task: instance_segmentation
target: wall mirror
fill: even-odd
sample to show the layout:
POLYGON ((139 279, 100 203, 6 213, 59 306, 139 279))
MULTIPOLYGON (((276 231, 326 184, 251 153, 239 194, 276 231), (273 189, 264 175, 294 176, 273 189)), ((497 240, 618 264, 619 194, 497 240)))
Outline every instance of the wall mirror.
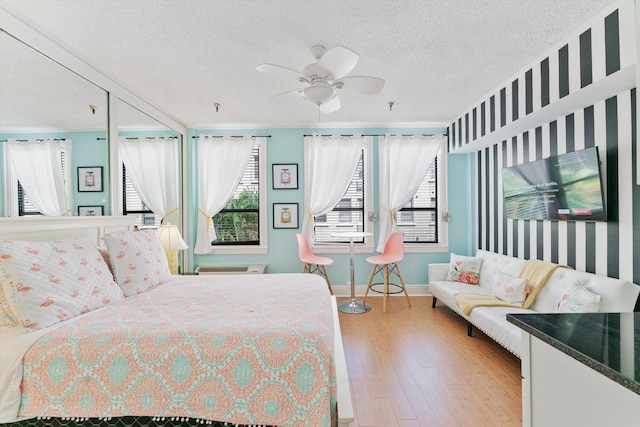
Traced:
POLYGON ((123 214, 136 216, 135 224, 140 228, 159 227, 161 219, 179 226, 182 213, 179 208, 181 197, 181 181, 182 135, 159 121, 118 98, 117 107, 118 141, 118 191, 122 198, 119 203, 123 214), (123 163, 127 154, 123 152, 123 145, 128 145, 130 164, 123 163), (164 194, 175 194, 173 198, 164 194), (154 194, 159 196, 152 200, 154 194), (146 191, 148 195, 140 194, 146 191))
MULTIPOLYGON (((108 95, 106 91, 25 44, 4 31, 0 31, 0 126, 0 141, 38 139, 56 139, 70 141, 70 152, 66 158, 65 177, 69 190, 71 215, 78 215, 83 212, 110 214, 110 197, 108 157, 109 144, 107 138, 108 116, 108 95)), ((3 143, 0 152, 0 174, 3 178, 0 187, 0 216, 17 216, 18 192, 5 178, 10 170, 3 143)))

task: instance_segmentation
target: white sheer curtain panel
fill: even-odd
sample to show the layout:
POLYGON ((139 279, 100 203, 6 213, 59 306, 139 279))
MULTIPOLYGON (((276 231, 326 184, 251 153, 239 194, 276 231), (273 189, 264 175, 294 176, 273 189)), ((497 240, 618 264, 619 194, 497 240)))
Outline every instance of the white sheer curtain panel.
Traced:
POLYGON ((175 224, 179 224, 179 139, 166 136, 162 137, 148 137, 132 138, 120 137, 119 142, 119 154, 124 163, 128 175, 134 187, 144 204, 156 214, 162 218, 162 223, 169 222, 175 224))
POLYGON ((377 251, 382 252, 390 234, 398 229, 393 214, 410 202, 419 187, 435 158, 441 146, 442 137, 426 137, 393 135, 388 133, 378 144, 379 152, 379 198, 380 208, 379 237, 377 251))
MULTIPOLYGON (((52 139, 29 139, 28 141, 9 139, 6 147, 14 175, 19 181, 34 206, 45 216, 63 216, 71 213, 62 163, 63 147, 63 142, 52 139)), ((67 140, 65 144, 71 143, 67 140)))
POLYGON ((234 193, 245 171, 255 145, 255 138, 251 137, 234 138, 230 137, 213 137, 209 135, 199 136, 197 145, 198 171, 198 216, 196 245, 194 250, 195 254, 206 254, 212 251, 211 242, 216 239, 215 230, 212 221, 213 216, 222 210, 234 193))
POLYGON ((355 135, 351 137, 344 137, 337 135, 329 137, 315 134, 305 138, 304 153, 304 207, 305 211, 302 228, 302 232, 307 238, 312 247, 315 240, 314 225, 314 217, 331 211, 338 203, 348 188, 357 167, 365 140, 361 135, 355 135))

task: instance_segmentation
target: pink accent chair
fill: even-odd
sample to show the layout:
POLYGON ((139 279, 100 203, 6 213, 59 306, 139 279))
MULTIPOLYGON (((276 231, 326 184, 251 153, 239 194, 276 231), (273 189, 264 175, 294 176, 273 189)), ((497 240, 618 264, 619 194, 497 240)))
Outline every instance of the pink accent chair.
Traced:
POLYGON ((365 302, 370 289, 377 293, 378 291, 372 289, 374 276, 378 273, 383 273, 383 283, 384 287, 382 292, 383 296, 383 312, 386 312, 387 297, 391 294, 389 291, 389 273, 395 274, 399 278, 401 285, 395 285, 400 287, 404 293, 410 308, 411 303, 402 277, 397 263, 402 260, 404 255, 403 236, 402 232, 393 232, 389 237, 385 245, 383 253, 373 256, 367 258, 366 261, 374 265, 372 274, 363 299, 363 303, 365 302))
POLYGON ((300 233, 296 234, 298 245, 299 260, 305 264, 301 273, 316 273, 324 277, 327 283, 331 296, 333 294, 329 278, 326 271, 326 266, 333 264, 333 259, 325 257, 316 256, 312 251, 306 237, 300 233))

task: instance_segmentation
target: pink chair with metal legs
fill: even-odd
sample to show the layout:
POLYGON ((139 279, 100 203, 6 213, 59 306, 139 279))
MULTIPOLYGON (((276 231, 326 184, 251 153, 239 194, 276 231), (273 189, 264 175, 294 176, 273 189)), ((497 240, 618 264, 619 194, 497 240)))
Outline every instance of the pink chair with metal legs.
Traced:
POLYGON ((304 265, 302 273, 316 273, 324 277, 327 283, 331 296, 333 294, 330 282, 325 267, 334 263, 333 259, 325 257, 316 256, 312 251, 306 238, 302 233, 296 233, 298 244, 299 259, 304 265))
POLYGON ((383 296, 383 312, 386 312, 387 298, 389 294, 389 273, 395 274, 399 278, 401 285, 397 285, 403 290, 409 306, 411 307, 411 303, 397 262, 403 259, 404 254, 403 235, 401 232, 393 232, 389 237, 385 245, 383 253, 373 256, 367 258, 366 261, 374 265, 372 274, 363 299, 363 304, 366 299, 369 291, 372 288, 374 276, 378 273, 383 273, 383 283, 384 287, 382 292, 383 296))

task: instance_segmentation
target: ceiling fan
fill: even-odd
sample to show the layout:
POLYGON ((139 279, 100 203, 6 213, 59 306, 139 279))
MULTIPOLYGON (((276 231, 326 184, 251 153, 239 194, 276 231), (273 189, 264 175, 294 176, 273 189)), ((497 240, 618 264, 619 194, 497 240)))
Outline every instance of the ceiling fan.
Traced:
POLYGON ((311 48, 311 52, 317 61, 306 66, 301 73, 292 69, 267 63, 259 65, 256 69, 261 72, 271 76, 290 80, 294 79, 307 86, 278 94, 270 99, 292 97, 304 98, 317 106, 322 113, 330 113, 340 109, 341 103, 338 94, 343 93, 348 94, 371 95, 379 93, 383 89, 385 81, 377 77, 365 76, 353 76, 345 77, 356 65, 360 56, 354 51, 342 46, 336 46, 328 50, 324 46, 316 45, 311 48))

